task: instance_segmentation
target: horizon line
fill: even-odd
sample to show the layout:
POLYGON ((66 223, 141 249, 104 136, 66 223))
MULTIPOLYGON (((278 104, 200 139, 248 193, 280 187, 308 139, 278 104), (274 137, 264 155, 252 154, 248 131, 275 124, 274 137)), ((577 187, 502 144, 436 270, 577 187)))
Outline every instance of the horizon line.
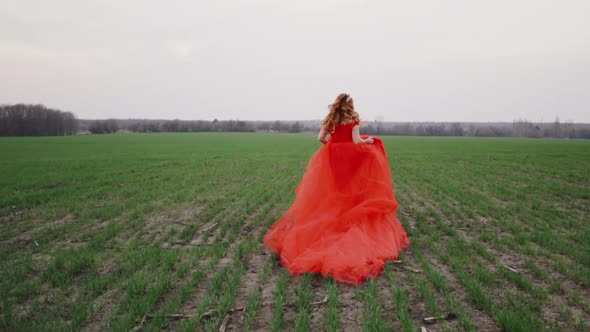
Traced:
MULTIPOLYGON (((216 120, 219 121, 231 121, 254 122, 277 122, 275 121, 284 122, 321 122, 323 119, 276 120, 278 119, 270 120, 253 120, 231 119, 218 119, 216 118, 212 120, 206 119, 189 119, 191 120, 175 118, 173 119, 151 118, 93 118, 95 119, 87 118, 78 118, 79 121, 94 121, 117 120, 134 120, 157 121, 207 121, 212 122, 216 120)), ((501 121, 439 121, 434 120, 410 121, 412 120, 404 121, 385 121, 387 120, 380 121, 376 120, 368 121, 360 121, 367 123, 374 123, 378 122, 387 123, 507 123, 505 124, 513 123, 517 121, 526 121, 532 123, 554 123, 556 120, 548 121, 535 121, 521 118, 508 121, 505 120, 501 121)), ((590 124, 590 122, 576 122, 572 120, 559 120, 560 123, 590 124)))

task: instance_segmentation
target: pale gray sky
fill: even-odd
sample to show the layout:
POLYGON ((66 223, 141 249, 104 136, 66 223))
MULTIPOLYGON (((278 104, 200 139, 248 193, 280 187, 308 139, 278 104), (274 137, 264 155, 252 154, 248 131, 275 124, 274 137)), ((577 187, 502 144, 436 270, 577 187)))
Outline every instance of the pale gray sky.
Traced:
POLYGON ((590 122, 590 0, 425 0, 403 1, 338 0, 158 1, 136 0, 2 0, 0 4, 0 103, 41 103, 47 106, 74 112, 80 118, 124 118, 280 120, 321 118, 339 91, 350 93, 362 118, 369 121, 381 116, 387 121, 506 121, 521 118, 537 121, 553 121, 557 115, 563 121, 590 122))

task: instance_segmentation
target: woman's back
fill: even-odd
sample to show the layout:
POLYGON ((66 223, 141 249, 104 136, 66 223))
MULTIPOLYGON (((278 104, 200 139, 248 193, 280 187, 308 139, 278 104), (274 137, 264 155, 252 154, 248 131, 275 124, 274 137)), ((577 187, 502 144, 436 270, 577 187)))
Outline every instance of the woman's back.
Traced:
POLYGON ((353 141, 352 136, 353 126, 360 124, 356 121, 348 124, 341 124, 336 126, 334 130, 330 135, 330 137, 328 141, 332 143, 341 142, 351 142, 353 141))

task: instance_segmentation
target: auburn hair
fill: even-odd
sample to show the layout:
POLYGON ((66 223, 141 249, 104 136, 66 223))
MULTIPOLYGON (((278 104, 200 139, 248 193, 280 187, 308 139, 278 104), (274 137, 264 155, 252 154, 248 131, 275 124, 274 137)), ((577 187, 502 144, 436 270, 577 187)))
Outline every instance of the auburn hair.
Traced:
POLYGON ((333 103, 329 105, 329 111, 328 115, 324 118, 322 122, 321 127, 324 131, 328 133, 333 131, 337 125, 342 124, 349 124, 358 121, 360 122, 359 114, 354 110, 353 100, 349 95, 345 93, 340 93, 337 97, 333 103))

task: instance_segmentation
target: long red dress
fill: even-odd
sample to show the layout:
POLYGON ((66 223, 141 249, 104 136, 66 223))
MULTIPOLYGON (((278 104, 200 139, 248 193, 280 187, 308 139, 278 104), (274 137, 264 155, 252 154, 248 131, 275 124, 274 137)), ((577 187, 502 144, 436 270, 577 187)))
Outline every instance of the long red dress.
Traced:
POLYGON ((382 271, 386 260, 397 260, 400 251, 411 245, 406 232, 396 216, 398 203, 393 192, 391 172, 386 152, 382 140, 375 136, 373 144, 355 144, 352 140, 352 129, 358 122, 350 124, 338 125, 332 133, 327 143, 320 148, 311 158, 301 181, 297 188, 295 201, 282 217, 274 223, 264 236, 264 244, 279 255, 281 264, 287 268, 292 275, 297 276, 305 272, 320 273, 324 277, 329 275, 336 280, 354 285, 364 282, 366 278, 376 278, 382 271))

